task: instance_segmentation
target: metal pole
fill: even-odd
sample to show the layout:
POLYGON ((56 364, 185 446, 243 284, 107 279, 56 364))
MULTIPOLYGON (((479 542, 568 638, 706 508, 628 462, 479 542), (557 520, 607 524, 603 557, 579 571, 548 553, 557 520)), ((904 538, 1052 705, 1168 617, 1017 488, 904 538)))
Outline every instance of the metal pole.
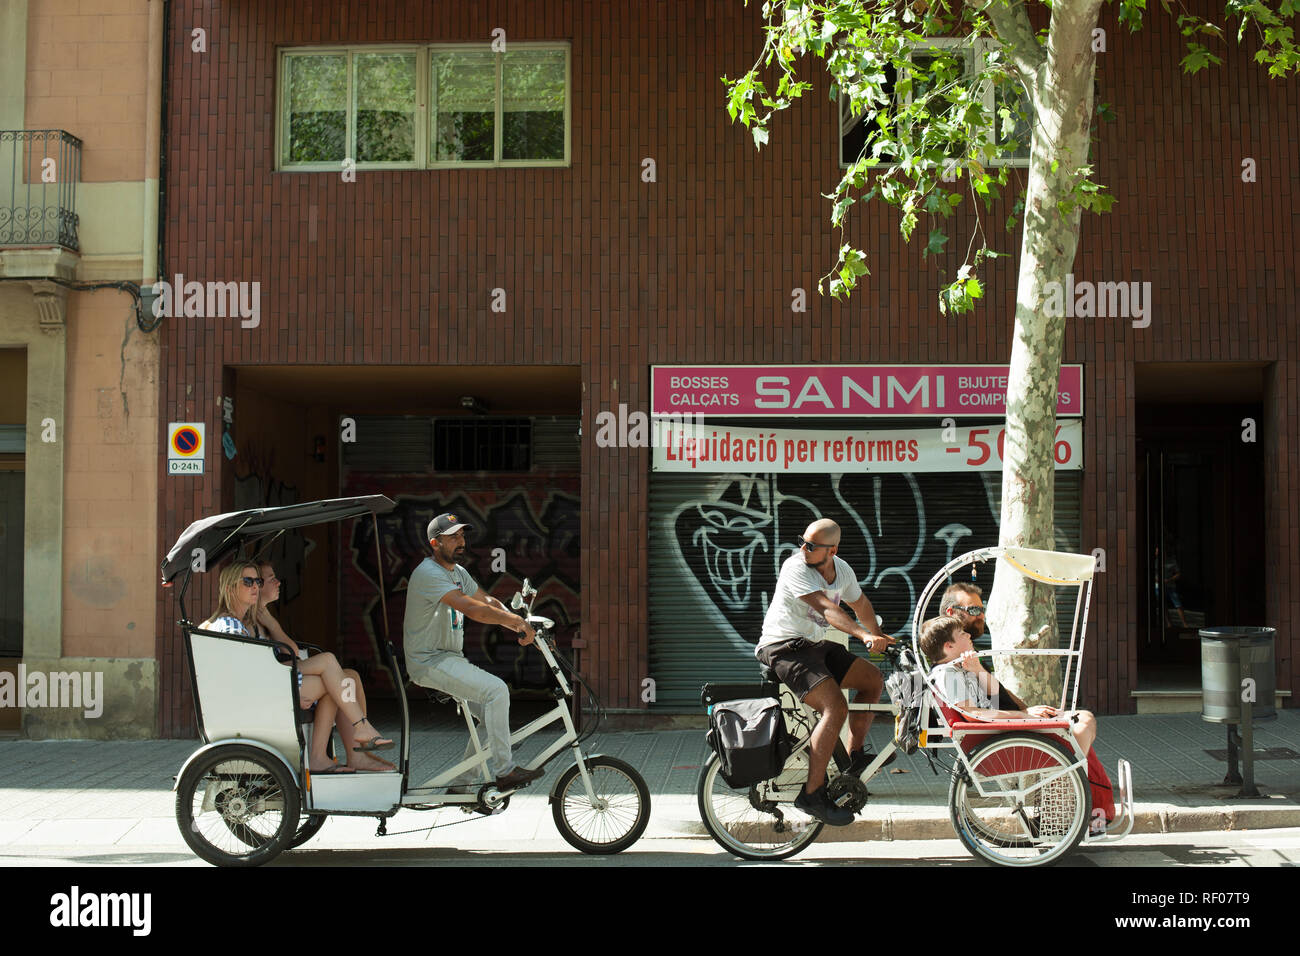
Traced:
POLYGON ((1233 724, 1227 724, 1227 757, 1228 769, 1223 784, 1242 784, 1242 779, 1238 766, 1237 729, 1233 724))
MULTIPOLYGON (((1236 796, 1256 799, 1260 794, 1254 783, 1253 770, 1253 694, 1249 695, 1242 693, 1241 698, 1242 756, 1243 774, 1244 778, 1241 789, 1236 796)), ((1238 680, 1239 691, 1242 681, 1253 672, 1248 666, 1247 640, 1238 640, 1238 680)))

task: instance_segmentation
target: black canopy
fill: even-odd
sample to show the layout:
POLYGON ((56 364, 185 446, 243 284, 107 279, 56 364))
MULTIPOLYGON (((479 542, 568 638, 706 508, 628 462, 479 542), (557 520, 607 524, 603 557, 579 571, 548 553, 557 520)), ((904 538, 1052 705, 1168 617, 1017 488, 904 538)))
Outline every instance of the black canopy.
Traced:
POLYGON ((202 548, 206 565, 214 566, 224 557, 232 553, 245 542, 278 531, 353 518, 369 514, 383 514, 395 508, 394 502, 381 494, 360 497, 322 500, 279 507, 256 509, 219 515, 194 521, 179 537, 162 564, 162 580, 165 585, 177 575, 191 566, 193 548, 202 548))

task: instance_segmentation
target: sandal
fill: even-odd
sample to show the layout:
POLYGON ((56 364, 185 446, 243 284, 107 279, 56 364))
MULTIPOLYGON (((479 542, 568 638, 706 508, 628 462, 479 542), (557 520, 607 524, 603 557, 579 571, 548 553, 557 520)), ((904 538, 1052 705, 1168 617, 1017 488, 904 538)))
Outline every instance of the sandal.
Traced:
MULTIPOLYGON (((358 752, 370 752, 389 748, 394 746, 394 740, 381 737, 380 735, 363 742, 358 742, 353 746, 352 750, 358 752)), ((360 719, 352 724, 354 728, 361 723, 368 722, 368 717, 364 716, 360 719)))

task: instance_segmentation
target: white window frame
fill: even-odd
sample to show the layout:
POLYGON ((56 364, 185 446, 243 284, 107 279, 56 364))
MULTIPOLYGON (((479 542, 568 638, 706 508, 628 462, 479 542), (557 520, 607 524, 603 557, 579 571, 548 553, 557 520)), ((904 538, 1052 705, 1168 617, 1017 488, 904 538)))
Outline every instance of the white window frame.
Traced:
MULTIPOLYGON (((996 49, 999 45, 994 41, 979 39, 972 45, 961 39, 953 38, 935 38, 914 45, 909 51, 909 61, 914 54, 934 49, 963 48, 967 73, 973 73, 976 62, 983 59, 991 49, 996 49)), ((984 165, 991 167, 1006 166, 1025 168, 1029 165, 1030 155, 1002 157, 995 140, 984 145, 984 165)), ((839 102, 839 136, 836 146, 840 169, 848 169, 857 159, 846 161, 843 155, 843 142, 846 118, 844 103, 845 97, 841 91, 839 102)), ((985 110, 994 116, 994 136, 996 137, 997 120, 996 113, 996 93, 993 83, 985 81, 981 93, 985 110)), ((869 163, 870 168, 882 168, 893 164, 889 162, 869 163)), ((1032 152, 1032 120, 1028 147, 1032 152)))
POLYGON ((494 157, 502 153, 504 53, 492 51, 491 44, 368 44, 282 47, 277 52, 276 100, 277 104, 274 138, 275 170, 279 172, 342 172, 343 161, 289 163, 285 154, 288 144, 288 102, 286 84, 289 61, 296 56, 311 55, 344 56, 346 76, 346 105, 345 159, 352 160, 357 170, 381 170, 525 167, 565 168, 572 165, 572 45, 570 41, 511 41, 505 52, 527 49, 563 52, 565 93, 564 114, 564 155, 562 159, 495 159, 491 161, 431 161, 434 128, 433 117, 432 62, 434 51, 493 52, 496 58, 496 120, 494 124, 494 157), (416 84, 414 160, 410 162, 356 162, 356 55, 367 54, 415 54, 416 84))
MULTIPOLYGON (((571 166, 571 121, 572 99, 571 66, 571 43, 567 41, 509 41, 506 51, 495 53, 496 94, 495 99, 496 119, 494 123, 494 160, 488 161, 429 160, 427 168, 566 167, 571 166), (504 100, 504 58, 506 54, 521 49, 528 50, 563 51, 565 59, 564 68, 565 99, 564 112, 564 157, 558 160, 498 159, 503 153, 504 100)), ((431 87, 432 53, 444 51, 463 52, 483 51, 492 52, 490 44, 432 44, 427 48, 429 52, 425 65, 425 82, 431 87)), ((433 91, 430 87, 427 114, 429 118, 426 145, 432 157, 432 138, 436 126, 433 122, 433 91)))

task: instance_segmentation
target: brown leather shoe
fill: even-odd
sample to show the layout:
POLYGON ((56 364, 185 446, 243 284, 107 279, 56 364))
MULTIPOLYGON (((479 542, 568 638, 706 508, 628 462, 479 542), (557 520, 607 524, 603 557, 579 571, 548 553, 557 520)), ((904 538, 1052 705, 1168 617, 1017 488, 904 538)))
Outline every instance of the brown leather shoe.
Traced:
POLYGON ((500 790, 516 789, 545 775, 543 769, 528 770, 517 766, 513 771, 497 779, 495 785, 500 790))

